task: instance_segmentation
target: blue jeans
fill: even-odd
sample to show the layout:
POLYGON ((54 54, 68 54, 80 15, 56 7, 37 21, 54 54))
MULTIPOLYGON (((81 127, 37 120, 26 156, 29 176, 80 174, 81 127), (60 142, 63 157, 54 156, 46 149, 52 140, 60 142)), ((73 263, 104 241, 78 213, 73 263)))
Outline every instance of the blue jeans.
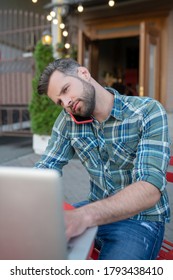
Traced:
MULTIPOLYGON (((130 219, 126 219, 121 221, 103 225, 99 226, 95 242, 95 247, 100 250, 99 259, 102 260, 152 260, 156 259, 160 249, 163 240, 164 234, 165 224, 161 222, 143 221, 134 220, 130 219)), ((76 207, 80 207, 89 203, 88 201, 84 201, 73 205, 76 207)))

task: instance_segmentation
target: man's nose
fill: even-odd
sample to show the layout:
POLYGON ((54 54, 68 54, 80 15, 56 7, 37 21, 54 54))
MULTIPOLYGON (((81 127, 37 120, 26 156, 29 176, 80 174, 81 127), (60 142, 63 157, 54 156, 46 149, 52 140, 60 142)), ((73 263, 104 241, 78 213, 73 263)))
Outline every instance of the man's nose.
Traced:
POLYGON ((69 97, 64 97, 63 100, 63 107, 65 107, 66 108, 71 106, 72 102, 71 98, 69 97))

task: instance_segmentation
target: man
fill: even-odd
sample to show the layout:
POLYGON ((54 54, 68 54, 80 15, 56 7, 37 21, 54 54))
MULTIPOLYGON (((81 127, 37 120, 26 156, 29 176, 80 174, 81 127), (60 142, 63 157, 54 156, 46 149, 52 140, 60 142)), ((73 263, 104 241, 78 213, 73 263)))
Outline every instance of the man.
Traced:
POLYGON ((99 226, 95 245, 100 249, 100 259, 155 259, 160 249, 164 234, 165 222, 169 221, 170 214, 167 193, 165 188, 166 184, 165 174, 168 166, 170 151, 169 146, 167 117, 164 109, 160 103, 148 97, 143 98, 120 95, 116 90, 109 88, 104 88, 92 78, 88 70, 71 59, 57 59, 46 68, 41 76, 38 87, 39 94, 47 94, 56 104, 60 104, 64 109, 55 122, 47 149, 41 159, 36 165, 37 168, 52 168, 57 170, 61 173, 62 168, 73 156, 75 152, 89 173, 91 186, 89 197, 89 201, 80 203, 76 209, 65 213, 67 239, 83 233, 88 227, 99 226), (80 119, 76 123, 75 118, 80 119))

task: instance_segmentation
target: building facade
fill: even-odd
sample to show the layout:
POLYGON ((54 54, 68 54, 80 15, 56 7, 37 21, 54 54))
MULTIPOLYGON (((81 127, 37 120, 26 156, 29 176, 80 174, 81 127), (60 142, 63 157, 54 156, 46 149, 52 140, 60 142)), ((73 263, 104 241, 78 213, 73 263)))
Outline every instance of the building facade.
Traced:
MULTIPOLYGON (((93 77, 99 81, 103 86, 111 86, 116 88, 123 94, 146 96, 152 97, 160 101, 164 106, 168 112, 173 113, 173 93, 172 95, 173 84, 173 0, 117 0, 114 7, 109 7, 107 0, 94 1, 88 0, 82 1, 84 8, 83 14, 76 11, 76 3, 81 1, 72 1, 50 0, 38 1, 37 6, 31 2, 18 0, 5 2, 0 0, 1 7, 0 12, 1 17, 0 32, 0 79, 1 83, 0 110, 0 121, 1 127, 6 120, 13 124, 13 116, 17 114, 23 123, 25 113, 32 94, 32 78, 34 74, 32 60, 32 54, 36 41, 40 39, 42 33, 46 28, 50 28, 50 23, 46 22, 46 13, 53 9, 57 11, 63 11, 62 18, 66 25, 69 35, 66 40, 70 40, 71 46, 75 46, 75 55, 73 55, 81 64, 89 68, 93 77), (45 9, 45 4, 51 8, 45 9), (18 106, 18 113, 14 112, 18 106), (15 18, 15 24, 11 20, 15 18), (31 57, 26 56, 30 53, 31 57)), ((53 43, 59 42, 58 36, 60 35, 57 31, 58 27, 52 25, 53 43)), ((73 53, 69 49, 70 56, 73 53)), ((64 54, 68 57, 68 51, 64 54)), ((1 133, 4 133, 1 128, 1 133)))
POLYGON ((137 1, 125 1, 121 2, 113 9, 107 6, 94 7, 88 8, 82 15, 78 15, 72 19, 77 21, 78 28, 78 58, 79 62, 89 67, 92 74, 101 84, 112 85, 123 90, 123 86, 129 89, 128 94, 133 94, 141 96, 150 96, 160 101, 165 107, 168 112, 173 112, 173 54, 173 0, 167 0, 163 1, 157 0, 141 0, 137 1))

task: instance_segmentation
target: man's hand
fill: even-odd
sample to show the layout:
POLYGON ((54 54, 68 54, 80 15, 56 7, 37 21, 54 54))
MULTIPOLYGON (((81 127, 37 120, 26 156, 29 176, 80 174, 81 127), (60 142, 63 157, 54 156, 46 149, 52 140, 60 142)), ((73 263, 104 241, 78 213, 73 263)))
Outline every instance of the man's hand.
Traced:
POLYGON ((88 227, 86 217, 87 216, 85 212, 83 207, 78 208, 73 210, 66 210, 64 216, 65 214, 65 218, 66 234, 67 240, 68 240, 73 237, 77 236, 83 233, 87 228, 88 227))

